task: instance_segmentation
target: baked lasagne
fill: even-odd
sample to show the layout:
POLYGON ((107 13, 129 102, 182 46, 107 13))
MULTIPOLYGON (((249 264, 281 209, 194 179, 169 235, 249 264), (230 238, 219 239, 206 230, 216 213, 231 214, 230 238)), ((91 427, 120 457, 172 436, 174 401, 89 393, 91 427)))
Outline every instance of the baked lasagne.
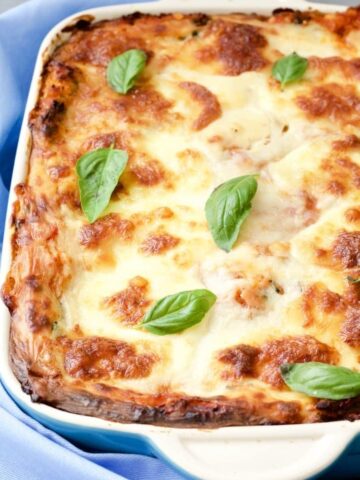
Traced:
POLYGON ((12 218, 12 264, 1 294, 11 314, 10 358, 13 371, 32 400, 73 412, 120 422, 135 422, 171 426, 215 427, 233 425, 288 424, 360 418, 360 397, 335 400, 313 397, 287 387, 279 370, 282 365, 315 362, 358 370, 360 350, 360 10, 354 7, 342 13, 299 12, 288 9, 276 10, 269 16, 235 14, 217 15, 195 14, 133 15, 97 23, 86 16, 67 29, 67 39, 52 52, 44 67, 37 103, 28 120, 32 137, 26 179, 17 186, 12 218), (226 252, 215 243, 205 213, 205 205, 214 189, 231 179, 256 174, 257 191, 233 247, 226 252), (128 161, 105 210, 95 221, 88 221, 82 209, 76 165, 85 154, 102 149, 117 149, 127 153, 128 161), (217 299, 201 321, 181 331, 160 336, 148 330, 142 322, 156 303, 172 294, 203 290, 213 293, 217 299), (120 93, 109 85, 107 70, 111 61, 131 49, 146 53, 146 65, 128 92, 120 93), (277 61, 294 53, 308 62, 305 74, 283 86, 272 72, 277 61))

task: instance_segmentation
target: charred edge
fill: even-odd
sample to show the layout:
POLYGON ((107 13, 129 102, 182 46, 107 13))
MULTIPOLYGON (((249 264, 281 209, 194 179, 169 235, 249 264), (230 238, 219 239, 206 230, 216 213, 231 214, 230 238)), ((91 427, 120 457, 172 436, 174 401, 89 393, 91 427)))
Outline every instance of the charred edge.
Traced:
POLYGON ((321 400, 317 401, 316 406, 320 416, 321 421, 328 421, 345 420, 354 421, 360 419, 360 396, 353 398, 339 401, 327 400, 321 400))
POLYGON ((24 364, 23 364, 19 362, 15 364, 12 360, 11 363, 12 370, 18 369, 19 373, 16 375, 21 385, 21 388, 24 393, 30 396, 30 397, 33 402, 37 402, 39 400, 39 396, 37 395, 33 392, 31 384, 27 374, 27 369, 24 364))
MULTIPOLYGON (((360 397, 342 401, 319 400, 315 405, 318 415, 303 419, 300 403, 279 401, 265 402, 257 405, 244 399, 231 400, 224 397, 215 397, 207 399, 203 399, 196 397, 180 398, 173 395, 161 400, 156 396, 138 395, 139 400, 131 400, 127 401, 108 398, 66 385, 60 377, 39 376, 29 370, 29 362, 23 358, 19 358, 16 337, 13 332, 10 343, 10 361, 11 367, 22 386, 23 391, 31 396, 32 401, 44 403, 69 412, 103 418, 107 420, 123 423, 132 423, 153 424, 174 427, 200 427, 213 428, 238 425, 269 425, 302 423, 306 421, 332 421, 342 419, 355 420, 360 418, 360 397), (138 402, 142 399, 146 402, 156 402, 158 405, 144 405, 138 402)), ((99 391, 106 393, 110 387, 104 385, 99 391)))
POLYGON ((168 13, 150 14, 144 13, 137 11, 133 13, 128 15, 126 15, 121 17, 121 20, 130 25, 134 25, 138 20, 140 20, 148 18, 156 18, 160 19, 168 17, 171 17, 172 15, 168 13))
MULTIPOLYGON (((53 74, 55 79, 63 84, 70 86, 70 88, 64 89, 61 94, 56 94, 57 98, 53 98, 49 104, 45 107, 39 98, 35 107, 30 113, 28 125, 30 129, 38 128, 46 137, 51 137, 56 131, 58 127, 58 121, 67 108, 65 103, 72 93, 71 88, 77 84, 76 73, 76 69, 70 66, 56 60, 50 59, 43 68, 42 75, 42 91, 44 88, 46 79, 53 74)), ((51 87, 54 91, 54 85, 51 87)), ((50 99, 51 97, 51 89, 50 90, 50 99)))
MULTIPOLYGON (((102 418, 108 420, 123 423, 132 423, 153 424, 161 426, 180 427, 201 427, 212 428, 236 425, 269 425, 302 423, 301 407, 298 402, 286 402, 276 401, 264 403, 257 406, 244 399, 230 400, 224 397, 215 397, 208 399, 203 399, 196 397, 180 398, 174 395, 163 398, 153 395, 136 395, 137 398, 130 399, 132 395, 129 391, 129 400, 114 399, 88 392, 80 388, 67 385, 60 376, 42 375, 38 372, 31 371, 31 360, 26 358, 29 353, 23 351, 18 345, 16 335, 13 331, 10 340, 10 365, 21 385, 24 392, 30 395, 33 402, 43 403, 69 412, 102 418), (141 404, 147 401, 150 405, 141 404), (19 357, 19 348, 22 353, 19 357)), ((105 385, 103 391, 109 388, 105 385)))
MULTIPOLYGON (((137 11, 131 14, 127 15, 121 17, 121 20, 130 25, 134 25, 137 21, 148 18, 156 18, 160 19, 168 17, 172 17, 172 15, 168 13, 160 13, 156 15, 144 13, 137 11)), ((210 16, 202 13, 198 13, 193 15, 192 22, 197 26, 205 26, 211 20, 210 16)), ((99 24, 103 22, 98 22, 99 24)))
POLYGON ((30 288, 30 290, 34 291, 35 292, 41 291, 41 284, 39 281, 39 280, 36 275, 30 275, 26 277, 25 276, 24 282, 26 286, 30 288))
MULTIPOLYGON (((65 103, 57 100, 53 100, 48 108, 39 118, 40 127, 40 131, 47 137, 52 136, 56 131, 58 127, 58 120, 65 111, 65 103)), ((36 113, 39 109, 38 105, 30 114, 29 123, 29 128, 32 129, 36 126, 37 113, 36 113)))
POLYGON ((225 399, 206 402, 199 402, 195 399, 191 400, 186 399, 171 401, 156 407, 143 405, 130 401, 117 401, 94 395, 85 391, 70 389, 63 390, 56 399, 43 398, 33 390, 29 382, 25 382, 22 387, 24 391, 28 390, 34 402, 40 402, 73 413, 97 417, 121 423, 129 423, 148 424, 171 427, 191 428, 198 427, 215 428, 239 425, 277 425, 301 423, 301 418, 299 414, 299 407, 296 403, 274 402, 274 409, 283 410, 285 415, 283 420, 264 414, 258 413, 246 402, 240 400, 229 402, 225 399))
POLYGON ((294 13, 294 10, 291 8, 277 8, 272 11, 272 15, 277 15, 285 13, 294 13))
POLYGON ((278 8, 273 10, 272 15, 276 16, 289 13, 287 14, 292 14, 292 20, 294 24, 302 25, 303 24, 307 22, 312 19, 311 15, 306 12, 290 9, 292 8, 278 8))
POLYGON ((147 15, 142 13, 138 11, 137 11, 133 13, 122 17, 124 21, 130 25, 134 25, 137 20, 138 22, 138 20, 146 17, 147 15))
POLYGON ((4 288, 3 288, 0 293, 0 295, 5 305, 8 309, 10 314, 12 315, 16 308, 16 303, 14 298, 10 293, 6 292, 4 288))
POLYGON ((210 22, 211 18, 209 15, 201 13, 197 14, 196 14, 192 21, 193 22, 195 26, 202 27, 200 26, 205 26, 210 22))
POLYGON ((68 25, 62 29, 62 32, 73 32, 77 30, 81 31, 85 31, 88 30, 92 23, 95 19, 95 17, 88 15, 89 16, 82 17, 78 19, 75 23, 68 25))
POLYGON ((71 80, 75 81, 76 68, 66 64, 60 61, 50 58, 44 65, 41 76, 44 81, 51 73, 55 73, 58 80, 71 80))
POLYGON ((48 329, 51 325, 51 322, 49 318, 46 314, 39 312, 36 302, 29 302, 25 308, 25 320, 31 332, 35 333, 40 331, 44 329, 48 329))
POLYGON ((11 328, 10 333, 9 361, 11 368, 21 385, 22 390, 32 398, 33 393, 31 384, 28 373, 27 362, 23 359, 18 356, 16 352, 16 335, 14 332, 13 328, 11 328))
POLYGON ((53 100, 49 108, 45 114, 41 116, 41 131, 47 136, 51 136, 56 131, 57 127, 57 120, 65 111, 65 106, 64 102, 61 102, 57 100, 53 100))
MULTIPOLYGON (((73 413, 97 417, 121 423, 134 423, 173 427, 190 428, 198 427, 215 428, 239 425, 278 425, 303 423, 304 419, 301 414, 301 408, 299 402, 287 402, 275 401, 264 404, 258 410, 246 400, 231 400, 221 397, 204 400, 196 398, 180 399, 170 399, 157 406, 143 405, 134 401, 114 400, 78 389, 62 386, 59 379, 46 379, 46 387, 51 386, 51 392, 39 394, 25 367, 26 376, 17 375, 22 384, 23 391, 30 394, 33 402, 40 402, 73 413)), ((316 405, 318 416, 311 417, 308 421, 334 421, 344 419, 352 421, 360 419, 360 397, 343 401, 336 401, 320 400, 316 405)), ((44 384, 43 379, 38 379, 40 383, 44 384)), ((13 362, 13 367, 20 366, 13 362)))

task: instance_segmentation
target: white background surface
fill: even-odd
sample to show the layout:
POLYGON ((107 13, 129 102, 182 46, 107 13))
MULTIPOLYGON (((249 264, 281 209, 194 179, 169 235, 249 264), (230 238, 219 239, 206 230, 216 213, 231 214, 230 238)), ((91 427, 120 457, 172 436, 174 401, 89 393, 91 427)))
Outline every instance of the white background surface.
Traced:
MULTIPOLYGON (((8 9, 16 6, 28 0, 0 0, 0 13, 8 9)), ((360 4, 360 0, 314 0, 312 1, 317 1, 320 3, 334 3, 346 5, 355 5, 360 4)), ((241 0, 239 0, 239 5, 241 8, 241 0)), ((57 1, 61 2, 61 0, 57 1)), ((211 0, 208 1, 211 2, 211 0)))

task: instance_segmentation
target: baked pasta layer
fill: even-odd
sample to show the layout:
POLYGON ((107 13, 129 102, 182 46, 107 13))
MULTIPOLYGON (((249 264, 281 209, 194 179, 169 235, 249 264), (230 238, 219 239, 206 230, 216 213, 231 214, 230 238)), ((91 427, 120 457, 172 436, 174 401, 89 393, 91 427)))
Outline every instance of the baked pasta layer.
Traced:
POLYGON ((358 370, 360 339, 360 284, 352 280, 360 274, 360 9, 352 8, 341 14, 277 10, 271 16, 183 14, 153 16, 140 14, 94 23, 87 17, 68 30, 66 41, 54 50, 44 68, 38 100, 29 120, 32 137, 28 173, 24 183, 16 187, 17 198, 13 210, 12 265, 3 289, 3 298, 12 315, 10 357, 13 370, 31 399, 65 410, 121 422, 135 422, 174 426, 214 426, 298 423, 360 418, 360 398, 339 401, 316 399, 289 390, 278 370, 281 364, 317 361, 358 370), (227 254, 215 244, 206 222, 204 204, 215 187, 233 177, 257 173, 258 188, 251 211, 232 250, 227 254), (79 157, 92 150, 109 147, 125 150, 130 158, 104 214, 91 224, 82 213, 75 167, 79 157), (161 298, 177 292, 205 288, 216 294, 217 300, 202 322, 180 333, 160 336, 138 327, 147 311, 161 298), (144 51, 148 59, 144 70, 129 93, 119 95, 107 83, 106 70, 111 59, 132 48, 144 51), (284 87, 270 74, 275 61, 295 51, 309 62, 303 78, 284 87))

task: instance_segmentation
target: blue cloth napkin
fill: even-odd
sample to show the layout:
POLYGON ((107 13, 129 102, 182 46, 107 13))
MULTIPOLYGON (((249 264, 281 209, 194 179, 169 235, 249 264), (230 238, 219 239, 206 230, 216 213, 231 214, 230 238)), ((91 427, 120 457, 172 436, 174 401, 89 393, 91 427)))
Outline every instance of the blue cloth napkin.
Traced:
MULTIPOLYGON (((182 477, 157 459, 139 455, 124 454, 90 453, 81 450, 26 415, 14 404, 0 384, 0 480, 113 480, 118 479, 145 480, 181 480, 182 477)), ((61 19, 82 9, 98 6, 122 3, 118 0, 33 0, 0 16, 0 238, 2 238, 7 198, 19 130, 37 53, 41 42, 46 33, 61 19)))
POLYGON ((0 480, 118 480, 122 479, 141 480, 181 480, 182 478, 159 460, 141 455, 105 453, 89 453, 79 449, 58 435, 42 426, 36 421, 24 414, 11 400, 0 384, 0 480))

